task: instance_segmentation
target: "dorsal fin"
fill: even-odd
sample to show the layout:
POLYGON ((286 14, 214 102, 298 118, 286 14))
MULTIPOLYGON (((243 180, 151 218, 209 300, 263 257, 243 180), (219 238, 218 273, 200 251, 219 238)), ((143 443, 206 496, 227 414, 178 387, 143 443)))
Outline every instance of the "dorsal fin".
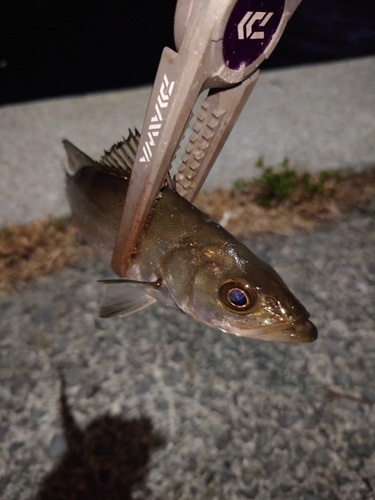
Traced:
POLYGON ((109 152, 105 152, 105 153, 100 160, 101 164, 106 166, 124 171, 129 172, 131 171, 134 163, 137 150, 139 144, 140 134, 136 128, 134 134, 129 128, 129 134, 127 139, 123 138, 123 141, 117 143, 111 148, 109 152))
POLYGON ((97 165, 97 163, 71 143, 71 142, 65 139, 64 138, 63 143, 67 154, 68 160, 68 165, 69 169, 68 172, 70 175, 74 175, 77 172, 83 167, 97 165))

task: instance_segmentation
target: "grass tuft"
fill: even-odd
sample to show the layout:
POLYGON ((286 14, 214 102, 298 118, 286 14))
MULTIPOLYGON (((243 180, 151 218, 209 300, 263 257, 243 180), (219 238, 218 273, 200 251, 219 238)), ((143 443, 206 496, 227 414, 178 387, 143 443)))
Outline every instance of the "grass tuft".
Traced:
POLYGON ((80 246, 76 241, 77 228, 72 225, 69 218, 54 219, 48 217, 25 225, 16 225, 0 228, 0 290, 8 292, 13 290, 17 284, 28 281, 36 277, 57 271, 65 265, 74 265, 81 259, 92 253, 88 247, 80 246))
POLYGON ((288 159, 284 159, 276 169, 272 167, 264 165, 264 161, 261 156, 257 161, 255 166, 262 170, 262 175, 258 178, 248 181, 241 179, 236 179, 233 184, 233 191, 253 190, 255 194, 255 202, 264 207, 273 207, 290 198, 297 193, 301 196, 309 197, 318 195, 323 196, 327 194, 325 188, 326 182, 330 179, 331 175, 329 171, 325 170, 316 175, 306 172, 300 174, 290 164, 288 159))

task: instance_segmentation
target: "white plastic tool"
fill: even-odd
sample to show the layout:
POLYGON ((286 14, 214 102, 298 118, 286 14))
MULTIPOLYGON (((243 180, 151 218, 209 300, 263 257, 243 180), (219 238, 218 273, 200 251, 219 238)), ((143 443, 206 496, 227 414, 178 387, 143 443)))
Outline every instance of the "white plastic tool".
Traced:
POLYGON ((190 201, 194 200, 256 83, 260 64, 269 56, 278 42, 290 17, 302 0, 178 0, 175 16, 175 41, 178 52, 164 48, 145 118, 112 260, 112 268, 120 276, 125 276, 136 248, 138 239, 165 179, 184 132, 192 116, 192 111, 200 93, 209 89, 208 96, 203 100, 182 158, 176 179, 176 190, 190 201))

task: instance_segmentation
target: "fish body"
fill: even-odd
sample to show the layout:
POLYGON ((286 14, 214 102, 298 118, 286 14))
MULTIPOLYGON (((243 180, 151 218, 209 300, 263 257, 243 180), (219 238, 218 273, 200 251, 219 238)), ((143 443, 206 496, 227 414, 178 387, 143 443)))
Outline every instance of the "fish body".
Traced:
MULTIPOLYGON (((146 306, 157 300, 178 308, 198 321, 228 333, 251 338, 291 343, 310 342, 317 338, 317 329, 308 319, 309 314, 304 307, 294 296, 273 268, 264 262, 211 218, 179 195, 170 185, 166 184, 163 188, 141 236, 125 280, 111 280, 99 313, 104 317, 129 314, 146 306)), ((139 134, 130 133, 128 139, 115 145, 98 163, 64 140, 70 166, 67 175, 67 194, 74 218, 89 245, 110 265, 133 164, 139 140, 139 134)))

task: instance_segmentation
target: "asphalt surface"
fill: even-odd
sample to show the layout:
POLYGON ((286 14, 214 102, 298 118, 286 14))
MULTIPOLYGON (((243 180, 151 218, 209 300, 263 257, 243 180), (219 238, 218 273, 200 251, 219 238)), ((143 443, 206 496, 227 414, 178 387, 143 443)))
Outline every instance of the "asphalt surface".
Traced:
MULTIPOLYGON (((124 425, 129 418, 149 417, 165 444, 152 453, 147 484, 137 487, 134 498, 164 499, 256 499, 347 500, 375 498, 375 330, 374 326, 375 234, 374 213, 355 213, 313 232, 252 237, 247 243, 255 252, 273 265, 308 309, 319 330, 319 338, 314 344, 293 346, 254 341, 214 331, 173 310, 157 304, 123 319, 100 320, 97 312, 101 286, 95 280, 109 273, 102 264, 86 262, 79 268, 65 268, 60 273, 38 279, 18 292, 0 298, 0 497, 4 500, 24 500, 34 498, 50 470, 56 466, 55 477, 60 475, 59 465, 67 446, 59 414, 59 382, 57 370, 62 367, 67 383, 67 398, 76 423, 83 428, 102 418, 102 430, 109 431, 104 416, 118 417, 124 425)), ((105 487, 108 466, 121 468, 121 463, 106 450, 100 484, 105 487)), ((87 438, 84 442, 88 464, 104 453, 87 438)), ((100 498, 71 495, 64 481, 48 498, 100 498)), ((77 463, 66 470, 71 483, 79 477, 77 463)), ((104 498, 113 499, 109 486, 104 498)))
MULTIPOLYGON (((34 498, 53 468, 60 485, 48 498, 72 499, 63 478, 93 478, 91 467, 95 456, 103 459, 95 469, 101 482, 93 498, 115 499, 114 493, 98 494, 105 485, 109 465, 124 477, 123 464, 116 454, 104 453, 86 433, 82 441, 78 436, 75 449, 82 447, 88 471, 77 462, 71 470, 65 459, 72 443, 59 415, 59 369, 63 370, 67 383, 66 395, 77 425, 84 429, 99 420, 105 441, 109 417, 117 418, 118 441, 122 444, 130 418, 148 417, 165 444, 152 453, 147 484, 137 487, 135 498, 164 499, 257 499, 348 500, 375 499, 375 330, 374 326, 375 232, 374 211, 357 212, 313 232, 252 237, 247 245, 274 266, 309 311, 320 332, 316 343, 297 347, 247 340, 211 330, 173 310, 156 304, 125 319, 99 320, 98 304, 102 288, 96 281, 109 272, 98 262, 89 262, 37 280, 17 292, 0 296, 0 499, 19 500, 34 498), (60 474, 63 460, 67 477, 60 474)), ((361 60, 270 72, 262 76, 206 185, 229 185, 238 177, 255 175, 254 163, 260 155, 273 165, 287 157, 302 167, 314 170, 352 165, 358 168, 375 160, 374 57, 361 60)), ((0 107, 0 224, 24 222, 49 214, 65 215, 68 210, 63 188, 64 153, 60 140, 65 136, 95 158, 123 135, 131 125, 141 126, 149 92, 149 88, 0 107)))

